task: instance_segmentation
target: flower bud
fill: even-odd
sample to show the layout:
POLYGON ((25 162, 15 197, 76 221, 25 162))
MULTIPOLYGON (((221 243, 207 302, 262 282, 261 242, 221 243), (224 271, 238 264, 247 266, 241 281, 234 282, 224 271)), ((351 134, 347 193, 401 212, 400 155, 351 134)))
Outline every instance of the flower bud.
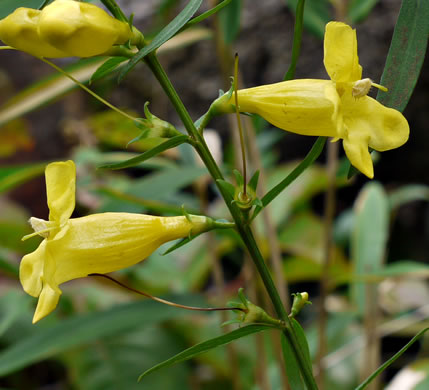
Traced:
POLYGON ((39 57, 45 57, 56 58, 69 56, 67 54, 49 44, 41 39, 38 34, 38 24, 40 19, 41 11, 23 7, 17 9, 11 14, 0 21, 0 38, 4 43, 17 49, 39 57))
POLYGON ((125 43, 133 37, 133 32, 129 25, 110 16, 103 10, 92 4, 78 2, 73 0, 56 0, 42 10, 38 30, 40 38, 54 47, 66 53, 70 56, 87 57, 99 55, 109 50, 113 45, 125 43))

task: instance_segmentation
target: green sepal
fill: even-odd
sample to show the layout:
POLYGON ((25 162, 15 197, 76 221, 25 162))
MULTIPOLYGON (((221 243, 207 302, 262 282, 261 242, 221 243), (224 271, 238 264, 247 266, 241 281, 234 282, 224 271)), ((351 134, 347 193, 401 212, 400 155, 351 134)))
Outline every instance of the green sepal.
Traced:
POLYGON ((249 187, 255 192, 256 192, 259 178, 260 172, 258 169, 253 175, 251 178, 248 183, 248 187, 249 187))
POLYGON ((235 175, 236 183, 237 187, 242 187, 244 184, 243 176, 241 174, 237 169, 234 169, 233 171, 234 177, 235 175))

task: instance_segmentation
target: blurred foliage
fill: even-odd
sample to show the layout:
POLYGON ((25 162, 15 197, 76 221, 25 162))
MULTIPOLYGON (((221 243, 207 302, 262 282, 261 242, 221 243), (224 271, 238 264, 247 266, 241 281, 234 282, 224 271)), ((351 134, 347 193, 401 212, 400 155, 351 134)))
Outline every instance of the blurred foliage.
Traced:
MULTIPOLYGON (((13 158, 0 168, 0 388, 37 390, 49 386, 61 389, 103 390, 148 388, 157 389, 233 389, 237 377, 243 390, 261 390, 260 370, 265 370, 272 389, 281 389, 281 378, 271 331, 237 341, 234 345, 235 363, 230 362, 227 348, 220 347, 144 378, 142 384, 135 381, 141 373, 190 347, 222 335, 220 324, 234 315, 193 314, 138 298, 132 293, 102 280, 88 278, 67 284, 56 312, 37 325, 30 325, 36 301, 23 293, 18 282, 19 259, 37 247, 38 238, 22 242, 21 237, 32 232, 28 224, 29 209, 40 210, 46 199, 40 185, 47 161, 20 159, 19 155, 35 151, 29 123, 21 116, 48 104, 74 89, 75 85, 61 75, 53 75, 36 82, 0 107, 0 159, 13 158), (30 188, 39 197, 22 202, 19 194, 30 188), (258 342, 266 349, 265 361, 258 354, 258 342)), ((412 338, 429 316, 427 308, 429 267, 421 258, 399 257, 390 250, 403 209, 429 200, 429 187, 418 183, 401 187, 374 181, 357 190, 356 182, 347 180, 347 166, 339 168, 336 182, 339 197, 354 190, 356 201, 344 200, 334 222, 334 246, 329 267, 329 295, 326 303, 328 314, 326 339, 327 345, 325 389, 354 389, 359 382, 365 347, 365 314, 368 307, 368 286, 377 286, 379 312, 380 336, 412 338), (402 328, 388 328, 404 320, 402 328)), ((100 165, 123 162, 159 145, 164 140, 148 138, 126 145, 141 133, 134 123, 110 111, 94 111, 89 107, 85 121, 63 121, 64 133, 77 141, 67 157, 74 160, 78 168, 77 216, 99 212, 118 211, 169 215, 180 214, 182 204, 189 213, 207 213, 217 218, 228 218, 228 213, 192 149, 188 145, 166 151, 127 170, 99 170, 100 165)), ((162 256, 169 246, 164 246, 141 264, 115 273, 115 278, 132 287, 188 305, 224 306, 246 282, 246 268, 240 239, 234 231, 223 231, 201 236, 167 256, 162 256), (213 273, 213 261, 219 262, 224 273, 222 293, 213 273)), ((323 275, 323 260, 325 248, 324 225, 320 203, 329 181, 325 167, 315 162, 272 201, 268 210, 278 236, 284 275, 294 291, 302 287, 309 290, 313 306, 307 306, 299 318, 306 334, 311 358, 315 360, 318 343, 317 285, 323 275)), ((180 14, 184 2, 165 0, 156 3, 153 31, 162 31, 141 56, 155 49, 168 52, 215 36, 209 28, 196 27, 175 35, 191 18, 201 1, 188 2, 187 12, 180 14), (161 30, 177 14, 182 16, 170 23, 170 29, 161 30)), ((267 188, 272 189, 298 167, 299 161, 286 162, 281 159, 281 143, 284 133, 267 127, 261 119, 255 118, 258 144, 267 176, 267 188)), ((111 87, 116 72, 127 73, 138 60, 124 66, 124 62, 89 59, 65 67, 75 77, 85 83, 91 79, 98 88, 111 87)), ((320 39, 323 35, 325 23, 333 18, 335 2, 306 0, 303 27, 320 39)), ((406 49, 411 54, 398 70, 410 93, 397 104, 400 109, 405 107, 418 76, 424 51, 413 34, 406 49), (409 75, 407 66, 419 55, 420 61, 409 75)), ((219 24, 224 42, 230 45, 239 37, 246 1, 230 2, 219 14, 219 24)), ((396 367, 399 376, 407 370, 419 372, 418 381, 406 389, 422 390, 428 388, 429 372, 427 345, 423 343, 417 360, 405 368, 402 360, 396 367)), ((345 17, 355 23, 365 20, 376 5, 378 0, 350 0, 345 17)), ((230 140, 222 140, 224 154, 221 168, 233 183, 234 151, 230 140)), ((0 17, 4 17, 19 6, 39 7, 43 0, 1 0, 0 17)), ((262 252, 267 259, 271 252, 261 216, 253 222, 262 252)), ((420 34, 428 11, 413 7, 414 12, 402 14, 418 21, 408 32, 420 34)), ((387 64, 390 76, 393 64, 403 53, 397 37, 387 64)), ((294 12, 299 0, 287 0, 287 6, 294 12)), ((405 390, 393 381, 388 390, 405 390)), ((395 351, 389 349, 382 355, 388 359, 395 351)), ((299 323, 295 329, 304 341, 299 323)))

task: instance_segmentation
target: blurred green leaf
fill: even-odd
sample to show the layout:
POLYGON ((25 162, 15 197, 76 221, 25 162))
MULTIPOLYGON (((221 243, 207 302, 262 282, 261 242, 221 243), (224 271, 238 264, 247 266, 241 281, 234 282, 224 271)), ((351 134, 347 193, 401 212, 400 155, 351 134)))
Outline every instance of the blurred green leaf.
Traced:
POLYGON ((418 79, 425 56, 429 33, 429 1, 421 0, 403 0, 401 8, 395 28, 391 44, 381 80, 380 84, 388 88, 389 92, 386 93, 379 91, 377 95, 377 100, 381 103, 387 106, 398 110, 402 112, 405 108, 412 94, 418 79))
POLYGON ((129 58, 123 57, 112 57, 114 58, 110 58, 97 68, 97 69, 92 75, 89 80, 90 84, 95 81, 104 77, 108 75, 117 69, 120 64, 128 59, 129 58))
POLYGON ((125 161, 119 163, 107 164, 103 165, 98 168, 102 169, 121 169, 135 166, 167 150, 175 147, 188 141, 189 137, 186 135, 177 135, 172 138, 145 152, 140 155, 125 161))
MULTIPOLYGON (((319 38, 323 39, 324 34, 325 30, 325 25, 332 19, 331 12, 331 6, 329 0, 323 0, 313 1, 311 0, 306 2, 304 12, 304 25, 307 30, 311 32, 319 38)), ((296 12, 297 6, 299 0, 287 0, 287 4, 290 9, 294 14, 296 12)))
POLYGON ((429 186, 417 184, 412 184, 410 185, 403 186, 389 193, 389 204, 391 209, 394 210, 407 203, 415 201, 429 201, 429 186))
POLYGON ((14 166, 10 166, 0 167, 0 193, 10 190, 36 177, 43 175, 47 163, 36 163, 34 164, 14 166))
POLYGON ((347 18, 352 24, 357 23, 365 19, 369 14, 374 7, 378 2, 380 0, 353 0, 348 4, 347 13, 347 18))
MULTIPOLYGON (((354 207, 355 221, 351 244, 351 253, 354 269, 354 276, 359 279, 362 275, 370 275, 374 272, 379 271, 382 267, 384 260, 389 227, 389 208, 387 195, 379 182, 369 182, 359 194, 354 207)), ((365 283, 357 282, 351 286, 353 300, 360 314, 363 315, 367 304, 365 283)))
POLYGON ((426 328, 421 331, 415 336, 414 336, 410 342, 409 342, 399 351, 391 358, 382 365, 362 383, 354 390, 362 390, 364 389, 381 373, 394 362, 405 352, 414 344, 414 342, 418 340, 425 332, 429 330, 429 328, 426 328))
POLYGON ((2 255, 0 252, 0 271, 4 272, 4 273, 12 275, 18 278, 19 274, 19 270, 17 265, 15 264, 13 264, 9 261, 2 257, 2 255))
POLYGON ((11 13, 16 9, 19 7, 33 8, 36 9, 45 1, 43 0, 1 0, 0 3, 0 19, 4 18, 5 17, 11 13))
POLYGON ((28 307, 30 303, 30 297, 22 292, 16 290, 12 290, 0 297, 0 336, 2 336, 7 329, 14 324, 15 320, 20 317, 22 313, 27 312, 28 307))
POLYGON ((242 4, 242 0, 233 0, 218 14, 220 25, 225 43, 230 44, 235 40, 240 30, 240 25, 242 4))
POLYGON ((414 277, 418 276, 425 277, 429 276, 429 265, 424 263, 413 261, 409 261, 403 260, 401 261, 395 261, 394 263, 390 263, 386 265, 381 269, 373 273, 373 275, 385 277, 414 277))
POLYGON ((269 329, 273 329, 272 326, 251 324, 235 330, 231 332, 193 346, 187 349, 167 360, 145 371, 138 379, 140 380, 147 375, 162 368, 170 366, 193 358, 201 354, 219 346, 228 344, 233 341, 246 336, 269 329))
POLYGON ((202 0, 190 0, 182 11, 166 26, 160 31, 150 43, 139 51, 122 69, 119 75, 118 80, 119 82, 123 80, 127 73, 133 69, 137 64, 140 61, 147 55, 161 46, 176 34, 191 18, 199 8, 201 6, 202 0))
MULTIPOLYGON (((105 311, 76 316, 62 321, 54 326, 45 327, 41 324, 35 326, 40 327, 30 337, 24 338, 19 342, 0 352, 0 377, 8 374, 28 365, 56 355, 69 349, 106 337, 111 337, 115 335, 132 329, 148 327, 156 323, 184 315, 182 311, 172 307, 163 305, 153 301, 142 301, 120 305, 105 311)), ((194 296, 182 296, 181 298, 175 297, 171 298, 172 301, 194 305, 201 305, 201 300, 194 296)))
POLYGON ((297 63, 300 53, 301 44, 303 28, 303 20, 304 16, 305 0, 298 0, 298 2, 295 14, 295 20, 293 41, 292 54, 291 59, 291 63, 284 77, 284 81, 291 80, 295 77, 295 72, 297 63))
POLYGON ((62 355, 61 360, 66 363, 69 372, 73 372, 71 387, 77 389, 100 390, 137 390, 142 389, 190 390, 189 383, 189 367, 173 367, 149 377, 143 386, 137 382, 142 366, 150 366, 179 352, 184 348, 184 342, 180 334, 171 331, 170 327, 151 326, 124 332, 114 337, 108 337, 97 341, 83 348, 72 350, 62 355))

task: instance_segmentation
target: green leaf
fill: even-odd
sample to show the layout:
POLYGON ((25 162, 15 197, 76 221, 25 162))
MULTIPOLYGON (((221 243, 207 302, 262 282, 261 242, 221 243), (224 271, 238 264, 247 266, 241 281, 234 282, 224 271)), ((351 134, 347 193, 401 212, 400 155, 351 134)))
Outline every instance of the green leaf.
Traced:
POLYGON ((225 0, 220 3, 211 9, 196 17, 190 20, 181 30, 182 31, 194 25, 199 23, 214 14, 218 12, 230 3, 233 0, 225 0))
POLYGON ((38 176, 43 175, 47 163, 40 163, 38 164, 24 165, 4 167, 0 167, 0 193, 10 190, 38 176))
POLYGON ((242 4, 242 0, 234 0, 218 14, 219 18, 220 25, 225 43, 230 44, 235 40, 240 30, 240 24, 242 4))
POLYGON ((421 200, 425 201, 429 201, 429 186, 417 184, 410 184, 412 185, 407 185, 393 191, 389 193, 389 199, 390 209, 395 210, 405 204, 413 201, 417 201, 421 200))
POLYGON ((185 135, 178 135, 145 152, 140 155, 119 163, 106 164, 99 167, 101 169, 113 169, 113 170, 126 168, 135 166, 161 153, 166 150, 170 149, 186 142, 189 140, 189 137, 185 135))
POLYGON ((403 276, 412 277, 425 277, 429 276, 429 265, 421 262, 401 260, 402 261, 396 261, 393 263, 388 264, 378 271, 374 271, 373 275, 385 277, 399 277, 403 276))
MULTIPOLYGON (((330 4, 330 0, 319 0, 317 1, 311 0, 306 2, 305 6, 304 17, 304 25, 306 29, 321 39, 323 39, 325 29, 325 25, 331 20, 330 4)), ((299 0, 287 0, 287 4, 290 9, 294 14, 296 12, 297 6, 299 0)))
POLYGON ((128 20, 118 5, 115 0, 100 0, 112 14, 115 18, 125 22, 128 22, 128 20))
POLYGON ((254 191, 256 192, 257 187, 259 179, 260 172, 258 169, 253 175, 249 181, 248 186, 250 188, 254 191))
POLYGON ((11 290, 6 294, 1 297, 0 302, 0 336, 2 336, 7 329, 14 324, 15 320, 23 313, 27 311, 29 306, 30 300, 29 296, 20 291, 15 290, 11 290))
POLYGON ((114 71, 120 64, 128 59, 127 57, 113 57, 111 58, 110 58, 101 65, 92 75, 89 81, 90 84, 96 80, 100 79, 106 76, 114 71))
POLYGON ((403 0, 401 8, 395 28, 391 44, 381 80, 380 84, 388 88, 389 92, 386 93, 379 91, 377 95, 377 100, 381 103, 387 106, 398 110, 402 112, 405 108, 411 96, 419 76, 425 56, 427 46, 429 31, 429 1, 421 0, 403 0))
POLYGON ((223 190, 228 193, 231 197, 232 198, 234 198, 235 194, 235 186, 232 184, 224 180, 220 179, 216 180, 216 181, 223 190))
POLYGON ((141 49, 128 63, 121 71, 119 75, 118 81, 121 82, 128 72, 132 70, 137 64, 141 60, 147 55, 161 46, 176 34, 191 18, 199 8, 203 0, 190 0, 183 10, 165 27, 155 37, 150 44, 141 49))
MULTIPOLYGON (((323 149, 324 145, 326 141, 326 137, 318 137, 311 150, 304 159, 287 177, 274 187, 266 194, 265 194, 261 200, 265 208, 272 200, 273 200, 286 188, 308 168, 318 157, 321 153, 323 149)), ((256 207, 254 212, 252 216, 252 220, 257 216, 262 209, 261 207, 256 207)))
MULTIPOLYGON (((358 278, 379 271, 382 267, 384 260, 389 227, 389 209, 387 196, 381 184, 377 182, 369 182, 363 189, 356 200, 354 209, 355 215, 355 221, 352 234, 351 247, 351 255, 354 267, 354 276, 358 278)), ((366 294, 367 294, 365 283, 357 282, 351 285, 353 300, 360 315, 364 315, 367 302, 366 294)))
POLYGON ((380 0, 352 0, 349 4, 347 10, 347 19, 354 24, 359 22, 365 19, 374 7, 378 2, 380 0))
POLYGON ((300 370, 295 357, 292 351, 292 347, 291 345, 283 333, 282 332, 281 339, 281 343, 283 355, 285 363, 285 367, 290 388, 294 390, 306 390, 306 388, 301 375, 300 370))
POLYGON ((291 80, 295 77, 295 71, 300 52, 302 36, 304 12, 305 0, 299 0, 297 6, 295 14, 295 21, 293 42, 291 63, 287 72, 284 77, 284 81, 291 80))
MULTIPOLYGON (((184 312, 169 306, 163 306, 161 311, 158 303, 153 301, 141 301, 128 304, 119 305, 103 312, 96 312, 64 320, 52 326, 44 327, 40 324, 35 332, 30 336, 14 344, 0 353, 0 377, 18 370, 30 364, 49 358, 72 348, 106 337, 112 337, 117 334, 123 333, 132 329, 149 327, 161 321, 181 316, 184 312)), ((188 304, 201 305, 201 300, 194 296, 187 296, 180 299, 174 296, 171 300, 188 304)))
POLYGON ((3 273, 9 274, 17 278, 19 277, 19 270, 17 265, 11 263, 0 255, 0 271, 5 272, 3 273))
POLYGON ((225 345, 233 341, 246 336, 273 328, 267 325, 259 325, 253 324, 235 330, 231 332, 195 345, 187 349, 167 360, 147 370, 139 377, 139 381, 145 376, 162 368, 171 366, 178 363, 191 359, 218 346, 225 345))
POLYGON ((362 390, 364 389, 381 373, 394 362, 405 352, 414 344, 414 342, 418 340, 425 332, 429 330, 429 328, 426 328, 421 331, 415 336, 399 351, 391 358, 382 365, 362 383, 354 390, 362 390))
POLYGON ((19 0, 21 1, 13 0, 1 0, 0 3, 0 19, 2 19, 7 16, 11 13, 16 9, 20 7, 32 8, 36 9, 40 7, 44 1, 45 0, 19 0))

